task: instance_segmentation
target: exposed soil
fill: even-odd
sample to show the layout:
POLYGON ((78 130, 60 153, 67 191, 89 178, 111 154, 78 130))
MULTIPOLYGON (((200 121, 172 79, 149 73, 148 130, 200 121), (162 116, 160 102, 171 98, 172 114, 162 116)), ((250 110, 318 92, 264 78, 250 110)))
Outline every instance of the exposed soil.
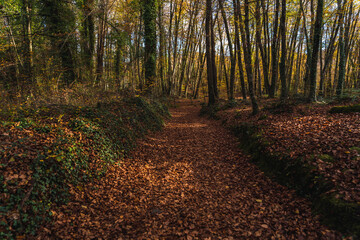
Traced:
POLYGON ((138 146, 128 158, 124 159, 110 170, 107 175, 97 182, 91 183, 84 189, 79 188, 70 203, 55 212, 54 224, 41 230, 39 238, 88 239, 257 239, 342 239, 339 234, 326 228, 312 215, 309 202, 299 197, 292 191, 271 181, 238 149, 236 138, 216 121, 207 119, 199 116, 199 106, 185 101, 180 103, 178 108, 172 109, 173 118, 168 121, 163 131, 155 133, 138 142, 138 146))

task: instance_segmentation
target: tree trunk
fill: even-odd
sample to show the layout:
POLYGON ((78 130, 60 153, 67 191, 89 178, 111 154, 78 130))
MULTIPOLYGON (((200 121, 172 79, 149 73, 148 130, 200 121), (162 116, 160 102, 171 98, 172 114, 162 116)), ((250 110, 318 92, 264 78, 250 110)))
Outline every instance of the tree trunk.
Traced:
POLYGON ((280 2, 279 0, 276 0, 276 4, 275 17, 273 25, 273 36, 271 48, 272 58, 272 65, 271 80, 271 84, 269 94, 270 99, 275 97, 276 87, 278 76, 278 49, 278 43, 279 45, 278 36, 278 31, 279 19, 278 21, 279 16, 280 2))
POLYGON ((338 0, 338 6, 340 14, 339 24, 340 28, 339 43, 338 42, 339 54, 339 73, 337 85, 336 94, 337 96, 341 96, 343 90, 343 86, 345 77, 345 70, 346 72, 345 66, 346 62, 345 62, 344 33, 344 14, 345 8, 343 4, 342 6, 342 0, 338 0))
POLYGON ((143 0, 143 18, 144 24, 145 54, 144 64, 145 68, 145 83, 146 87, 145 92, 147 94, 151 93, 152 88, 155 82, 156 74, 156 46, 157 42, 156 29, 156 0, 143 0))
MULTIPOLYGON (((240 27, 243 46, 244 58, 247 75, 247 77, 249 88, 249 93, 252 105, 252 111, 253 115, 257 114, 259 110, 257 102, 254 91, 253 77, 252 60, 250 36, 249 21, 249 1, 245 0, 244 6, 245 14, 244 22, 243 23, 241 13, 239 18, 240 22, 240 27), (244 28, 243 30, 242 24, 244 24, 244 28)), ((237 4, 239 5, 239 0, 237 0, 237 4)))
POLYGON ((236 53, 238 61, 238 65, 240 78, 241 90, 243 99, 246 100, 247 98, 245 82, 244 76, 242 59, 241 52, 241 47, 239 35, 240 35, 239 30, 239 25, 240 5, 239 5, 237 0, 233 0, 234 11, 234 15, 235 35, 235 39, 236 49, 237 53, 236 53))
POLYGON ((213 27, 212 20, 212 1, 210 0, 206 0, 206 46, 207 68, 208 89, 208 93, 209 97, 208 104, 209 106, 215 104, 217 100, 217 94, 215 93, 216 89, 216 75, 213 68, 215 67, 216 69, 214 55, 213 53, 215 49, 213 49, 214 44, 213 41, 214 40, 213 36, 212 25, 213 27))
MULTIPOLYGON (((259 49, 261 57, 262 63, 263 72, 264 84, 267 92, 269 92, 270 87, 269 80, 269 67, 267 59, 266 51, 264 49, 265 44, 262 43, 261 38, 261 24, 260 5, 260 1, 255 2, 257 3, 255 11, 256 25, 256 40, 257 48, 259 49)), ((260 92, 261 90, 261 83, 260 85, 260 92)))
MULTIPOLYGON (((33 56, 33 50, 32 29, 32 8, 33 2, 30 0, 22 0, 23 9, 24 13, 24 31, 25 53, 25 57, 24 66, 26 74, 25 73, 26 77, 29 81, 26 85, 28 86, 23 86, 24 89, 35 88, 34 75, 33 67, 34 69, 33 56)), ((26 80, 23 82, 25 83, 26 80)))
POLYGON ((104 52, 105 48, 104 44, 105 44, 106 29, 107 9, 106 11, 107 5, 106 0, 101 0, 99 8, 100 8, 99 23, 98 31, 97 52, 97 60, 96 75, 96 79, 95 84, 101 84, 99 83, 103 80, 104 62, 104 52))
POLYGON ((83 53, 82 56, 86 71, 85 74, 85 78, 88 82, 92 82, 93 81, 94 65, 94 61, 93 61, 95 49, 95 26, 93 14, 94 4, 94 0, 87 0, 84 2, 83 11, 83 19, 84 17, 83 24, 82 22, 83 28, 81 34, 82 39, 81 40, 82 49, 83 53))
POLYGON ((165 60, 165 34, 163 18, 163 7, 164 3, 163 0, 158 0, 158 9, 159 33, 160 37, 159 50, 159 65, 160 69, 159 70, 160 80, 161 84, 162 94, 166 94, 166 89, 164 76, 165 60))
POLYGON ((281 56, 280 69, 281 89, 281 99, 283 100, 287 98, 288 96, 288 89, 287 85, 286 68, 287 53, 286 38, 286 0, 282 0, 282 10, 280 23, 281 41, 281 56))
POLYGON ((315 23, 314 26, 314 33, 311 59, 309 76, 310 88, 308 99, 308 101, 313 102, 317 101, 316 100, 316 86, 317 68, 318 58, 320 46, 320 41, 322 33, 323 15, 323 10, 324 0, 318 0, 318 3, 315 23))
POLYGON ((224 23, 225 27, 225 30, 227 38, 229 49, 231 64, 230 74, 229 85, 229 94, 228 96, 229 100, 235 99, 234 98, 234 85, 235 79, 236 59, 236 52, 233 51, 233 46, 230 34, 230 32, 227 20, 226 14, 224 10, 223 4, 223 0, 219 0, 220 8, 224 23))
MULTIPOLYGON (((230 101, 230 94, 229 79, 226 64, 225 57, 225 53, 223 43, 222 34, 220 28, 220 23, 218 29, 218 30, 220 46, 220 64, 219 68, 221 72, 222 68, 224 69, 225 80, 226 86, 227 96, 230 101)), ((221 76, 223 74, 220 74, 220 78, 221 76)), ((219 20, 218 21, 219 23, 219 20)))

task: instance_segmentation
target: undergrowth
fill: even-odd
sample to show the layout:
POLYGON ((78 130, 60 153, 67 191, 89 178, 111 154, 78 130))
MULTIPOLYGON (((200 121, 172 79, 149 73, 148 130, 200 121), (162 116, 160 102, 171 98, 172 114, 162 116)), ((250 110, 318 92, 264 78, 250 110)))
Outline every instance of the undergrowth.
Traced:
POLYGON ((0 172, 0 238, 16 239, 17 236, 36 234, 37 229, 52 218, 53 209, 69 201, 72 191, 81 190, 83 185, 95 178, 99 178, 104 175, 110 166, 121 159, 125 154, 135 146, 135 140, 151 131, 160 130, 163 125, 163 119, 170 116, 166 107, 162 104, 154 101, 149 102, 141 98, 126 98, 119 101, 99 104, 95 107, 82 107, 66 105, 57 105, 43 106, 38 108, 22 107, 14 109, 2 110, 0 114, 0 172))

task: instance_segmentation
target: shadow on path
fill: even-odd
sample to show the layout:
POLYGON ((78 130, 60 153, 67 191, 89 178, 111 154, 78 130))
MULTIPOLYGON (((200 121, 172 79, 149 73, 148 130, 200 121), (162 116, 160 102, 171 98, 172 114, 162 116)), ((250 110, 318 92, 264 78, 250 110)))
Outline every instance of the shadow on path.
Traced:
POLYGON ((69 204, 56 214, 56 223, 49 229, 44 229, 40 236, 44 238, 82 239, 257 239, 336 239, 340 236, 320 225, 317 219, 312 216, 309 203, 296 196, 294 192, 271 181, 245 156, 237 146, 237 140, 217 122, 199 116, 199 107, 193 105, 188 101, 182 101, 179 108, 172 109, 173 118, 167 122, 165 129, 140 141, 137 147, 129 157, 109 171, 106 177, 95 183, 91 184, 69 204))

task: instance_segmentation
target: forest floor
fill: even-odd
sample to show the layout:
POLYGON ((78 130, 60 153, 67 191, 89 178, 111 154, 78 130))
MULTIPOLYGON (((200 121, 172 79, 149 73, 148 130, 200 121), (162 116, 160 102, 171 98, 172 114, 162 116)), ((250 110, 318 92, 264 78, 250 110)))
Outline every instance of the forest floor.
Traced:
POLYGON ((152 134, 138 142, 138 147, 126 158, 116 165, 100 180, 88 184, 85 188, 76 190, 70 203, 54 212, 55 217, 53 224, 42 228, 38 237, 42 239, 53 238, 71 239, 257 239, 341 239, 341 235, 321 225, 317 217, 312 215, 310 203, 306 200, 297 196, 295 192, 272 181, 250 162, 250 157, 243 154, 237 144, 237 139, 217 121, 199 116, 200 106, 189 101, 181 101, 178 107, 171 110, 173 118, 168 121, 163 131, 152 134))
POLYGON ((335 186, 328 193, 335 193, 337 198, 360 205, 360 115, 358 112, 344 113, 329 113, 334 106, 350 106, 354 104, 359 104, 359 101, 355 102, 326 104, 314 104, 289 102, 281 105, 277 100, 269 99, 263 99, 259 101, 262 108, 261 114, 254 116, 251 115, 251 106, 248 104, 239 104, 235 107, 218 112, 217 116, 227 126, 232 126, 247 123, 257 127, 263 141, 268 142, 266 152, 277 154, 286 154, 292 159, 302 159, 302 161, 312 166, 318 173, 322 175, 335 186))

